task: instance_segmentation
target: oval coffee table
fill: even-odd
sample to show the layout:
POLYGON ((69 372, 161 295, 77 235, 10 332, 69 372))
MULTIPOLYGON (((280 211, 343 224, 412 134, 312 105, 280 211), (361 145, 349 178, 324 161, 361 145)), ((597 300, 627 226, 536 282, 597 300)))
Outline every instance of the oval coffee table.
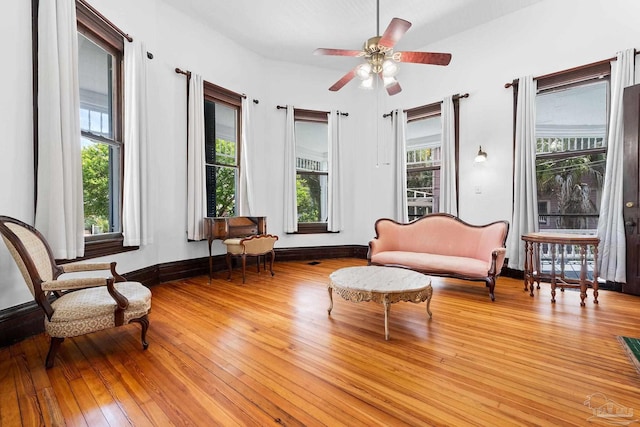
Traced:
POLYGON ((394 267, 368 266, 357 266, 339 269, 330 274, 330 281, 328 288, 330 304, 327 312, 330 316, 333 306, 333 291, 346 300, 355 302, 372 301, 383 304, 385 312, 385 340, 389 339, 388 321, 390 306, 394 302, 405 301, 417 303, 427 301, 426 310, 431 319, 430 303, 432 292, 431 281, 429 277, 411 270, 394 267))

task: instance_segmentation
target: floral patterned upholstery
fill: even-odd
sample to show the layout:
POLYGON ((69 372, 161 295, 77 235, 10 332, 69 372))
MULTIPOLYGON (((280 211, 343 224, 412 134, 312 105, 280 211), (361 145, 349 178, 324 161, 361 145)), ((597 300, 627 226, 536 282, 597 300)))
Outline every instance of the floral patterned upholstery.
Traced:
POLYGON ((50 248, 43 236, 33 227, 16 219, 0 215, 0 232, 25 281, 37 304, 43 309, 45 330, 51 336, 51 343, 45 364, 47 368, 52 367, 58 349, 64 339, 81 335, 134 322, 141 324, 141 338, 143 349, 147 349, 146 334, 149 325, 148 314, 151 308, 151 291, 140 283, 127 281, 115 271, 116 263, 74 263, 57 265, 50 248), (91 271, 108 270, 112 276, 98 275, 94 277, 74 277, 74 273, 91 271), (71 279, 60 275, 70 272, 71 279))
MULTIPOLYGON (((114 300, 109 294, 105 286, 85 289, 68 293, 54 301, 51 305, 54 311, 53 315, 50 320, 45 318, 45 329, 50 336, 63 338, 77 336, 104 329, 115 327, 114 311, 116 304, 114 300)), ((114 284, 115 289, 126 297, 129 302, 129 306, 124 313, 124 323, 126 324, 133 319, 141 317, 148 313, 151 307, 151 293, 149 289, 136 282, 122 282, 114 284)))

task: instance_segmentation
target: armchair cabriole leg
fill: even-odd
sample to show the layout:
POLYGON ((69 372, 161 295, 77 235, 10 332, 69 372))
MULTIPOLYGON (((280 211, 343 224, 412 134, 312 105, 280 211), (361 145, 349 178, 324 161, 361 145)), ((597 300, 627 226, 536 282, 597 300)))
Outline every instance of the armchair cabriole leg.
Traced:
POLYGON ((60 346, 64 340, 64 338, 56 337, 51 337, 50 347, 46 359, 45 366, 48 370, 53 366, 55 357, 60 346))
POLYGON ((149 345, 146 339, 146 335, 148 330, 149 324, 148 315, 145 315, 141 317, 136 319, 132 319, 131 322, 139 323, 141 327, 141 341, 143 349, 145 350, 147 349, 149 345))

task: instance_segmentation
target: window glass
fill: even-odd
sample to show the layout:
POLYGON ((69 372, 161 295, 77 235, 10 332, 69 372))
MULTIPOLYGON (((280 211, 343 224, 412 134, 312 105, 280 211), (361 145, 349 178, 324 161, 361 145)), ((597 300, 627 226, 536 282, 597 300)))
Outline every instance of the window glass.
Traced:
POLYGON ((439 212, 440 190, 441 142, 441 117, 439 114, 408 121, 406 129, 406 156, 407 178, 407 200, 409 221, 430 213, 439 212))
POLYGON ((207 197, 207 215, 211 217, 227 217, 236 215, 236 197, 239 174, 239 158, 238 139, 239 131, 238 120, 240 113, 240 107, 228 105, 221 102, 207 99, 205 103, 205 158, 207 197))
POLYGON ((562 231, 573 230, 596 230, 602 193, 606 158, 606 140, 608 109, 608 79, 600 79, 582 84, 539 93, 536 98, 536 167, 539 208, 542 201, 546 201, 544 216, 544 221, 539 221, 540 229, 562 231))
POLYGON ((298 223, 326 223, 328 214, 328 126, 327 122, 295 120, 296 157, 296 168, 297 172, 296 191, 298 215, 298 223))
POLYGON ((115 130, 115 102, 118 89, 116 64, 121 58, 97 44, 86 35, 78 33, 78 65, 79 79, 81 139, 82 147, 83 192, 85 221, 85 235, 93 235, 121 231, 120 214, 121 208, 120 185, 122 154, 122 147, 115 130))

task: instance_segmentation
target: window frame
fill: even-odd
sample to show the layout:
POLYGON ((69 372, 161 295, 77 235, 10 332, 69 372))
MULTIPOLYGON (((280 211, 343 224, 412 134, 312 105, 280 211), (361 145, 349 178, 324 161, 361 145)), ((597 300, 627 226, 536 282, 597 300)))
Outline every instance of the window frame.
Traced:
MULTIPOLYGON (((329 112, 323 111, 294 108, 294 126, 297 121, 303 122, 320 123, 326 123, 328 126, 328 118, 329 112)), ((311 234, 330 233, 328 230, 328 222, 313 222, 301 223, 296 219, 298 231, 292 234, 311 234)), ((329 171, 325 172, 318 172, 308 171, 304 174, 313 174, 327 176, 327 181, 329 176, 329 171)), ((299 171, 296 164, 296 179, 299 173, 299 171)), ((329 144, 328 139, 326 144, 329 144)), ((296 163, 297 161, 297 155, 296 157, 296 163)))
MULTIPOLYGON (((240 177, 242 152, 241 151, 242 119, 242 101, 243 95, 237 93, 207 81, 203 81, 203 89, 204 101, 218 103, 237 110, 236 143, 236 165, 232 166, 224 164, 210 164, 216 167, 223 167, 235 169, 237 178, 234 196, 235 197, 234 216, 238 215, 238 201, 237 197, 238 193, 238 181, 240 177)), ((205 189, 208 205, 209 197, 209 191, 205 189)), ((205 157, 205 168, 207 164, 205 157)), ((214 192, 214 202, 215 200, 215 190, 214 192)))
MULTIPOLYGON (((119 148, 119 170, 117 206, 112 209, 118 212, 118 223, 122 228, 122 205, 124 170, 124 105, 124 45, 121 35, 119 43, 115 43, 111 34, 96 33, 92 22, 87 26, 87 20, 83 14, 78 13, 78 32, 114 57, 112 80, 112 90, 113 94, 112 105, 112 126, 113 138, 109 138, 102 135, 81 129, 81 136, 94 142, 102 143, 119 148)), ((85 243, 103 240, 112 237, 107 235, 122 235, 122 229, 121 231, 85 236, 85 243)), ((116 35, 120 35, 114 30, 110 31, 116 35)))
MULTIPOLYGON (((440 116, 442 115, 442 101, 403 110, 407 117, 407 124, 420 120, 440 116)), ((454 116, 454 140, 455 162, 455 176, 456 198, 456 205, 459 206, 459 102, 460 98, 469 95, 457 95, 452 97, 454 116)), ((441 166, 428 166, 411 169, 412 172, 441 171, 441 166)), ((405 151, 405 166, 406 164, 406 149, 405 151)), ((405 198, 409 197, 405 193, 405 198)), ((407 179, 408 177, 408 169, 407 171, 407 179)))

